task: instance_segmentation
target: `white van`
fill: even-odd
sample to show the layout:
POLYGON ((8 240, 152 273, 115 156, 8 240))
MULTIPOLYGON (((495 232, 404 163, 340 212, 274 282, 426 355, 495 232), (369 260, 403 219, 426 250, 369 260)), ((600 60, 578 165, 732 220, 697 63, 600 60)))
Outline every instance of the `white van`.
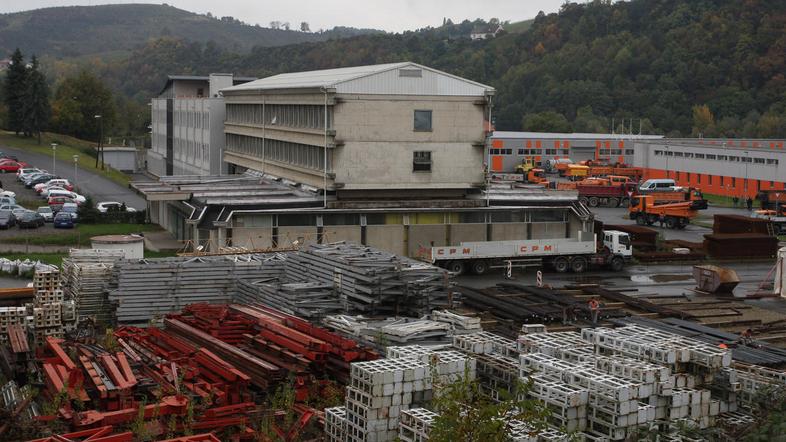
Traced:
POLYGON ((678 188, 674 179, 650 179, 647 180, 639 186, 639 191, 643 193, 654 192, 674 191, 678 188))

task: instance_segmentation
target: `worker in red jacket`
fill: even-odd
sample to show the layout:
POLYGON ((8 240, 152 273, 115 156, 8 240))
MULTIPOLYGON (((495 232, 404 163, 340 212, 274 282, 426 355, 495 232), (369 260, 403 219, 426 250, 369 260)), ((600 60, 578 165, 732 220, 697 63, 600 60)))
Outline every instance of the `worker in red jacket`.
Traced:
POLYGON ((597 325, 597 323, 600 311, 600 301, 596 298, 591 298, 588 303, 589 308, 591 313, 591 317, 593 326, 597 325))

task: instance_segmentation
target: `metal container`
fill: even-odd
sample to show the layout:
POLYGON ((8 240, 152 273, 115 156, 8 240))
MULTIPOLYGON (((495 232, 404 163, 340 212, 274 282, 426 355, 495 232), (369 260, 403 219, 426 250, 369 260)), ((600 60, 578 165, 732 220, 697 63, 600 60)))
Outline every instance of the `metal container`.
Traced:
POLYGON ((694 278, 697 283, 697 289, 703 291, 711 293, 731 293, 735 287, 739 284, 740 280, 735 270, 720 267, 713 265, 695 265, 693 269, 694 278))

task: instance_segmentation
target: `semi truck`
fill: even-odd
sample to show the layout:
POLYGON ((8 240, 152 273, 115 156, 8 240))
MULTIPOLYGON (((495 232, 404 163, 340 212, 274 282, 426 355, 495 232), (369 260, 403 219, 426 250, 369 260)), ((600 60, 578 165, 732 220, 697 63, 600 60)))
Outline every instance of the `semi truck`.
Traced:
POLYGON ((683 229, 689 224, 691 219, 695 218, 702 206, 706 209, 706 201, 689 201, 677 203, 661 204, 656 204, 652 195, 638 195, 631 198, 629 210, 630 219, 635 220, 638 225, 652 225, 662 220, 666 227, 672 229, 683 229))
POLYGON ((457 274, 461 274, 469 271, 477 275, 481 275, 494 268, 514 268, 549 266, 559 273, 570 271, 577 273, 585 272, 589 267, 606 267, 614 271, 621 271, 627 261, 631 259, 633 251, 629 235, 625 232, 611 230, 601 232, 601 238, 598 242, 595 233, 580 231, 577 238, 566 238, 522 240, 465 242, 455 246, 431 247, 430 262, 457 274))

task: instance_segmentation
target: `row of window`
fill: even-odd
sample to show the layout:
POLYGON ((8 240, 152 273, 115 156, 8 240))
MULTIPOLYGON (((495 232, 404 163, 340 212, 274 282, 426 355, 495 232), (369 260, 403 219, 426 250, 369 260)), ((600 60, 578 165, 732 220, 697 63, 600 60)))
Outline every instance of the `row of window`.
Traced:
MULTIPOLYGON (((266 160, 270 160, 320 171, 324 170, 324 147, 301 144, 266 138, 252 137, 234 134, 226 134, 226 151, 243 154, 266 160)), ((328 170, 332 171, 332 151, 328 150, 328 170)))
POLYGON ((618 155, 634 155, 634 150, 632 149, 600 149, 599 151, 599 155, 601 156, 618 155))
POLYGON ((688 152, 665 150, 654 150, 654 156, 662 156, 684 158, 703 159, 723 161, 738 162, 768 165, 779 165, 779 159, 745 156, 707 154, 703 153, 688 152))
POLYGON ((179 126, 198 128, 209 128, 209 113, 207 112, 192 110, 176 110, 174 112, 173 119, 174 125, 179 126))
POLYGON ((173 147, 174 159, 196 165, 201 166, 195 163, 199 162, 204 163, 208 161, 208 144, 188 139, 174 138, 173 143, 173 147))
MULTIPOLYGON (((325 107, 318 105, 290 105, 268 104, 226 104, 226 120, 229 123, 263 125, 325 130, 325 107)), ((328 128, 332 127, 332 108, 328 108, 328 128)))
MULTIPOLYGON (((385 214, 367 214, 343 213, 339 214, 311 215, 307 214, 293 215, 238 215, 233 218, 233 227, 263 227, 306 226, 316 227, 345 225, 348 226, 381 225, 390 224, 390 216, 385 214)), ((443 213, 443 224, 475 224, 498 223, 526 223, 567 222, 567 212, 563 210, 550 210, 523 210, 499 212, 471 212, 443 213)), ((404 214, 401 219, 404 224, 417 224, 418 214, 404 214)), ((426 214, 429 221, 433 221, 433 214, 426 214)))
MULTIPOLYGON (((721 187, 737 188, 737 177, 730 177, 718 176, 717 184, 721 187)), ((674 179, 679 182, 684 177, 689 184, 691 183, 692 172, 684 172, 676 171, 675 174, 674 179)), ((706 184, 712 186, 715 180, 713 175, 706 175, 706 184)), ((704 174, 695 174, 696 180, 696 184, 702 184, 704 174)), ((755 181, 757 191, 761 190, 761 187, 763 180, 752 179, 749 181, 755 181)), ((771 180, 769 183, 770 188, 774 188, 776 182, 771 180)), ((745 179, 739 179, 744 183, 745 179)))

